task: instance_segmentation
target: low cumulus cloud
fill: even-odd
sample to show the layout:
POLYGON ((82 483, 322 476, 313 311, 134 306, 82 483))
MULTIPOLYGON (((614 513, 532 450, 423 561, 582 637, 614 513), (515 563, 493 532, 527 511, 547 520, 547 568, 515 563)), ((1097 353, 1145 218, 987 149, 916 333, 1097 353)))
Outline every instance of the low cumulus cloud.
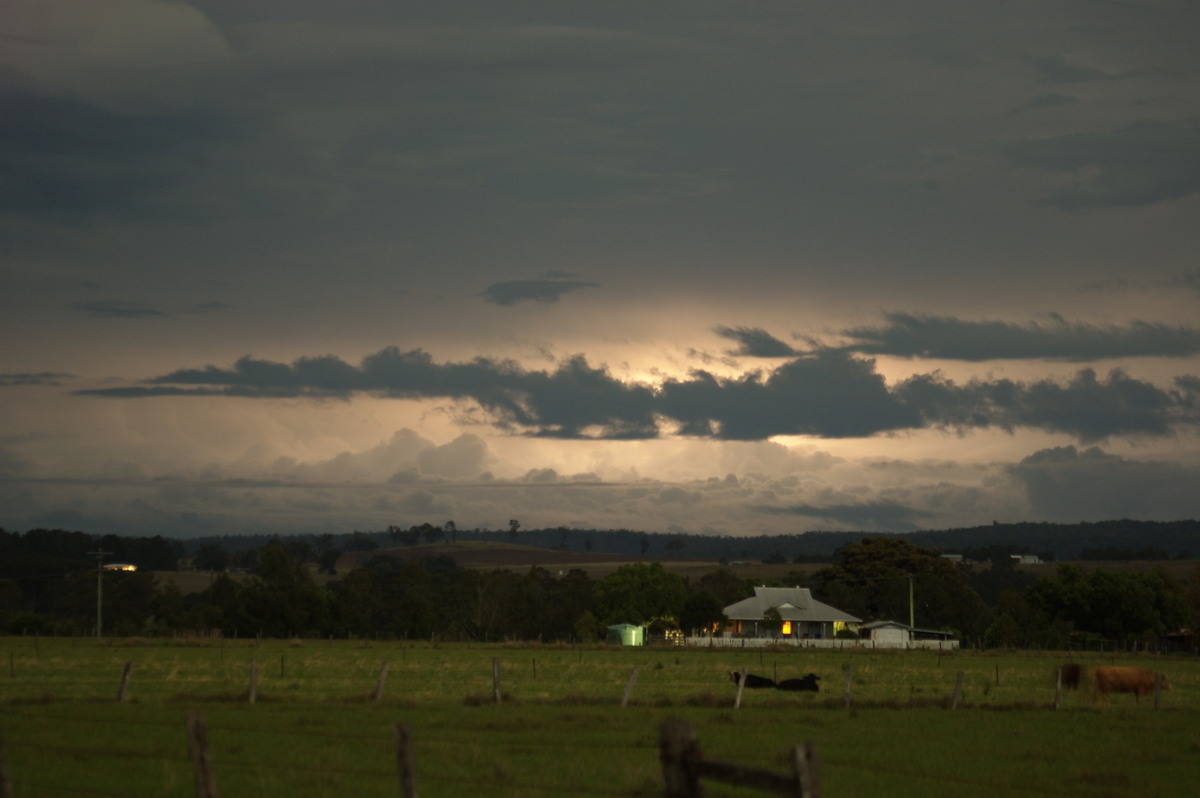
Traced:
POLYGON ((561 276, 550 275, 537 279, 508 281, 493 283, 480 294, 487 302, 502 306, 510 306, 527 301, 546 303, 557 303, 564 295, 586 289, 598 287, 597 283, 571 279, 561 276))
POLYGON ((150 379, 143 385, 77 391, 93 397, 210 396, 266 398, 347 398, 363 394, 399 399, 435 399, 472 403, 486 412, 495 428, 516 434, 563 439, 649 439, 668 434, 726 440, 761 440, 782 434, 833 438, 866 437, 880 433, 930 428, 952 430, 1025 428, 1069 434, 1084 442, 1097 442, 1112 436, 1164 436, 1200 423, 1200 380, 1184 375, 1166 389, 1114 369, 1104 378, 1087 368, 1064 380, 974 380, 960 384, 937 373, 921 374, 888 386, 872 360, 829 349, 795 358, 772 370, 754 370, 732 378, 701 371, 653 385, 618 380, 604 367, 593 367, 580 355, 549 371, 529 370, 511 361, 477 358, 468 362, 438 364, 424 350, 389 347, 369 356, 356 366, 332 356, 299 359, 289 364, 243 357, 230 368, 184 369, 150 379))
POLYGON ((1187 357, 1200 353, 1200 329, 1136 321, 1123 326, 1070 323, 1056 315, 1045 322, 1016 323, 997 321, 971 321, 945 316, 926 316, 897 312, 885 314, 885 325, 848 328, 839 334, 851 340, 843 349, 861 354, 958 360, 975 362, 998 359, 1031 359, 1082 362, 1125 357, 1187 357))
POLYGON ((797 355, 795 349, 771 335, 766 331, 760 328, 734 327, 718 326, 713 330, 720 336, 739 343, 738 347, 729 353, 741 356, 768 358, 789 357, 797 355))
POLYGON ((1038 517, 1061 521, 1100 520, 1127 517, 1166 520, 1195 517, 1200 507, 1194 486, 1200 483, 1200 467, 1171 462, 1138 460, 1107 453, 1096 446, 1080 450, 1073 445, 1041 450, 1008 467, 1008 474, 1024 488, 1032 508, 1038 517))
POLYGON ((137 319, 152 318, 163 318, 168 317, 168 313, 159 309, 139 303, 117 300, 98 300, 77 303, 72 305, 72 309, 80 313, 97 318, 137 319))
POLYGON ((70 379, 73 375, 65 373, 45 371, 47 372, 22 372, 0 373, 0 387, 39 386, 60 386, 65 379, 70 379))

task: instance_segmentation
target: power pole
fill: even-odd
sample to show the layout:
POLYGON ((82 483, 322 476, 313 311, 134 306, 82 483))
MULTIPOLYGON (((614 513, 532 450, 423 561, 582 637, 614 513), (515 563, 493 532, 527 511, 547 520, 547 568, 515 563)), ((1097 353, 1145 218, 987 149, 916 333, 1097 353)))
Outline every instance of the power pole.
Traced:
POLYGON ((910 634, 915 625, 914 612, 914 591, 913 587, 914 575, 910 574, 908 578, 909 584, 909 604, 910 616, 909 620, 910 634))
POLYGON ((102 587, 103 565, 104 556, 112 554, 99 549, 91 554, 97 558, 97 599, 96 622, 96 637, 101 639, 103 630, 102 617, 102 587))

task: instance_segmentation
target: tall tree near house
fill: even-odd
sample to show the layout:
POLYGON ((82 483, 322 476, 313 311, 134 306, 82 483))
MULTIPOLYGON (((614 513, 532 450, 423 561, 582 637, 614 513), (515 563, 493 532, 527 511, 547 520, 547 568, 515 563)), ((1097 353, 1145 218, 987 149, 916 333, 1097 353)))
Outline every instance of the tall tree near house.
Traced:
POLYGON ((683 608, 687 595, 686 584, 681 577, 670 573, 659 562, 624 565, 595 584, 593 591, 593 610, 604 625, 616 623, 642 623, 658 616, 678 617, 683 608))
POLYGON ((916 626, 935 629, 948 629, 969 637, 979 637, 990 623, 989 611, 975 591, 970 588, 961 570, 943 557, 938 549, 919 547, 903 538, 864 538, 858 543, 847 544, 836 553, 832 565, 814 573, 810 583, 818 599, 866 620, 895 620, 907 623, 911 614, 916 626))

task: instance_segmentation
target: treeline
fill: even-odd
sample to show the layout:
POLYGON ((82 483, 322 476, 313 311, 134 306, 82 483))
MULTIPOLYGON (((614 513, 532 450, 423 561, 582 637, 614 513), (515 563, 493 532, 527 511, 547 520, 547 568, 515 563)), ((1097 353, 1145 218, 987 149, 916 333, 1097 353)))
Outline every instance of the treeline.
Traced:
MULTIPOLYGON (((98 569, 98 541, 80 533, 38 529, 24 535, 0 531, 0 627, 12 634, 91 634, 97 630, 97 601, 103 595, 100 625, 106 635, 219 634, 227 636, 351 636, 399 639, 594 641, 613 623, 635 623, 698 634, 723 622, 723 608, 750 595, 761 580, 740 578, 733 569, 718 569, 695 580, 684 580, 653 560, 629 565, 597 581, 578 569, 558 576, 539 566, 520 573, 462 568, 451 557, 397 558, 380 553, 322 583, 315 576, 323 549, 341 541, 269 540, 256 548, 230 553, 214 543, 203 543, 194 551, 238 560, 237 574, 225 568, 211 571, 206 589, 185 595, 170 577, 159 579, 148 570, 121 572, 98 569)), ((940 551, 894 537, 873 537, 842 545, 827 566, 810 575, 791 570, 772 584, 808 586, 817 598, 864 620, 907 620, 911 611, 917 627, 951 631, 970 644, 1064 648, 1083 638, 1153 641, 1163 634, 1200 626, 1200 572, 1185 586, 1160 571, 1135 574, 1091 572, 1064 563, 1053 577, 1036 578, 1014 567, 1007 556, 998 556, 990 568, 966 568, 942 557, 940 551)), ((156 551, 165 558, 170 541, 131 539, 122 551, 156 551)))
MULTIPOLYGON (((525 530, 514 518, 505 529, 463 529, 450 521, 336 535, 310 535, 278 538, 286 543, 316 546, 324 541, 327 547, 349 552, 441 541, 474 540, 498 541, 570 551, 709 560, 751 560, 781 562, 828 562, 839 549, 867 537, 895 538, 979 561, 989 561, 997 551, 1013 554, 1036 554, 1044 561, 1092 560, 1091 554, 1115 550, 1133 553, 1127 557, 1098 557, 1094 559, 1200 559, 1200 521, 1186 520, 1167 522, 1124 520, 1068 524, 1032 522, 996 523, 984 526, 900 533, 812 531, 790 535, 748 537, 648 532, 624 529, 578 529, 563 527, 525 530)), ((211 536, 186 541, 189 552, 203 546, 218 546, 231 554, 262 547, 272 536, 211 536)))

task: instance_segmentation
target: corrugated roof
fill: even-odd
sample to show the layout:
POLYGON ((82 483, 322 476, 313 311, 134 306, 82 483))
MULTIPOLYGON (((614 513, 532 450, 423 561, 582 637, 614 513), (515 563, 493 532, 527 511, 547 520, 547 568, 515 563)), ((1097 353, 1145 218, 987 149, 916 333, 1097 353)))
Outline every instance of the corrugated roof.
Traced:
POLYGON ((829 621, 860 622, 860 619, 814 599, 809 588, 800 588, 754 587, 755 595, 724 608, 725 615, 731 620, 761 620, 768 609, 777 608, 781 618, 786 621, 825 622, 829 621))

